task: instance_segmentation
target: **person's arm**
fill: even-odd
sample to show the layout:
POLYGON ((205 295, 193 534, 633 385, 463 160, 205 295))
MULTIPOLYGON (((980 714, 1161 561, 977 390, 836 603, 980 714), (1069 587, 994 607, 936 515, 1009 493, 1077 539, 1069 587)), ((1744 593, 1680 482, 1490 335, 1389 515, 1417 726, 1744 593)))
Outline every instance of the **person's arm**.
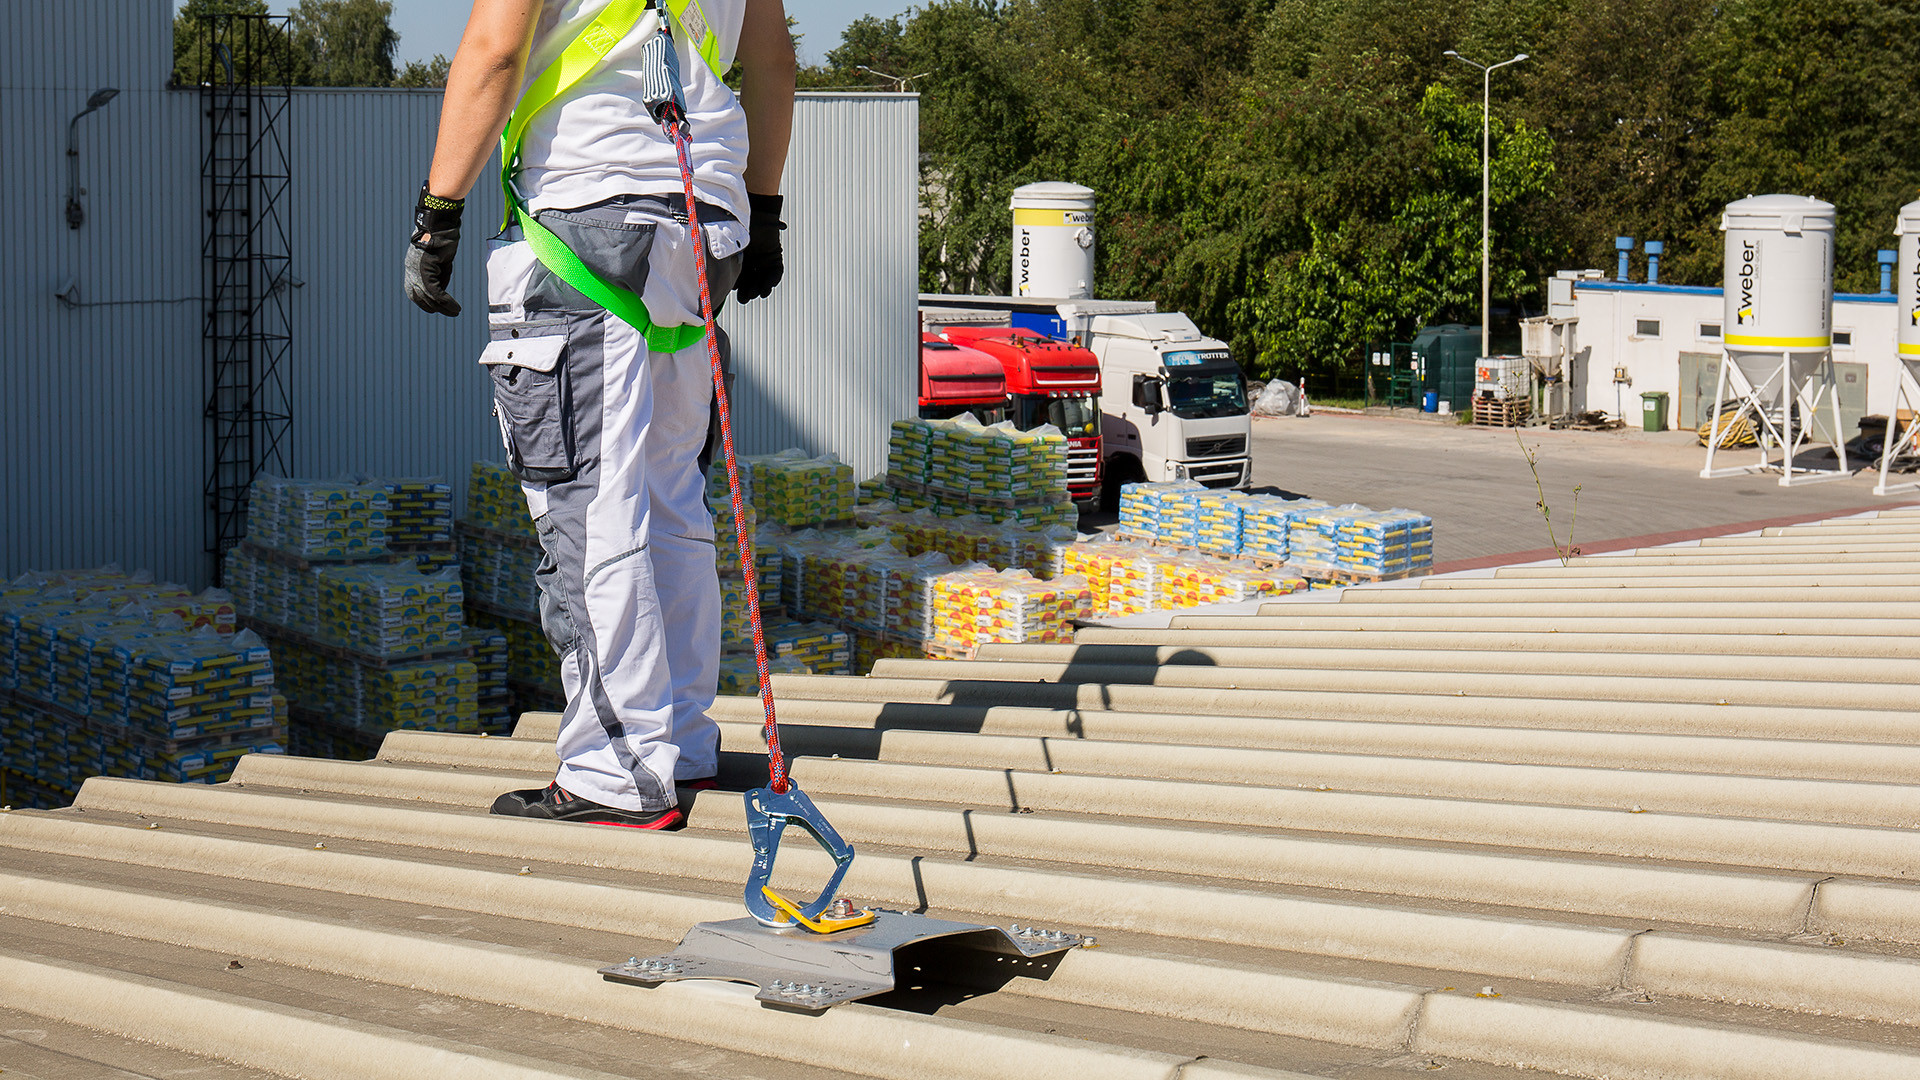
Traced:
POLYGON ((768 295, 784 276, 780 187, 791 136, 796 63, 782 0, 747 0, 735 58, 742 68, 741 104, 748 130, 748 156, 743 176, 749 203, 749 239, 734 295, 742 303, 768 295))
POLYGON ((447 292, 459 243, 464 200, 479 175, 516 104, 536 22, 542 7, 541 0, 475 0, 445 87, 434 159, 415 206, 411 240, 406 254, 404 290, 409 299, 425 311, 456 317, 462 306, 447 292))
POLYGON ((531 41, 542 6, 541 0, 476 0, 448 75, 433 162, 427 181, 428 192, 443 199, 463 199, 478 178, 518 100, 531 41))
POLYGON ((748 129, 749 153, 743 179, 749 194, 778 195, 791 135, 796 69, 796 61, 782 0, 746 0, 742 27, 735 55, 742 70, 741 103, 748 129))

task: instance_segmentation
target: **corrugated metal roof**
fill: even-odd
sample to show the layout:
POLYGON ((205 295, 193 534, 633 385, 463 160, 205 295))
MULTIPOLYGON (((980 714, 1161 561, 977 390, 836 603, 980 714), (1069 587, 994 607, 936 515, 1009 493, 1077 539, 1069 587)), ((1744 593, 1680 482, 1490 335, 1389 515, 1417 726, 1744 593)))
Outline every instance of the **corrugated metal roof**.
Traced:
MULTIPOLYGON (((93 779, 72 810, 0 816, 0 1029, 0 1066, 41 1076, 174 1075, 207 1057, 238 1064, 232 1075, 399 1076, 1394 1077, 1413 1070, 1492 1078, 1531 1068, 1589 1077, 1909 1077, 1920 1075, 1920 749, 1915 747, 1920 511, 1391 589, 1350 589, 1339 603, 1275 603, 1256 616, 1186 616, 1169 629, 1085 629, 1071 646, 991 646, 977 662, 885 660, 871 678, 778 677, 795 775, 860 851, 847 891, 885 906, 1098 933, 1051 968, 926 970, 916 988, 813 1016, 760 1006, 745 985, 680 982, 649 990, 603 982, 601 964, 666 950, 694 922, 735 916, 748 850, 735 790, 698 794, 687 831, 672 835, 485 816, 494 794, 551 776, 553 718, 529 714, 513 739, 397 732, 368 763, 253 756, 221 787, 93 779)), ((757 701, 730 697, 718 705, 732 789, 758 777, 757 701)), ((798 888, 824 874, 824 857, 793 843, 781 863, 798 888)))

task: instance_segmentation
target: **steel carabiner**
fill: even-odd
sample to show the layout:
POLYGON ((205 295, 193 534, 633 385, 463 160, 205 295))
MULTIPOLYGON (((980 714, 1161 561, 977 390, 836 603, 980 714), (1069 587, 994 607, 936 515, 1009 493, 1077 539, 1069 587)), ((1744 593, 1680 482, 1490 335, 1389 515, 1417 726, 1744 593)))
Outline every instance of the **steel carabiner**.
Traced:
MULTIPOLYGON (((832 902, 854 858, 854 849, 837 832, 789 776, 786 791, 777 793, 769 788, 756 788, 745 795, 744 802, 753 860, 744 891, 745 906, 756 921, 765 926, 777 928, 802 924, 811 929, 822 929, 821 917, 832 902), (769 897, 769 884, 781 837, 787 824, 797 825, 810 835, 833 860, 836 866, 821 894, 810 903, 795 906, 799 917, 783 912, 769 897)), ((835 929, 845 928, 834 921, 823 924, 835 929)), ((857 923, 871 922, 869 914, 857 923)))

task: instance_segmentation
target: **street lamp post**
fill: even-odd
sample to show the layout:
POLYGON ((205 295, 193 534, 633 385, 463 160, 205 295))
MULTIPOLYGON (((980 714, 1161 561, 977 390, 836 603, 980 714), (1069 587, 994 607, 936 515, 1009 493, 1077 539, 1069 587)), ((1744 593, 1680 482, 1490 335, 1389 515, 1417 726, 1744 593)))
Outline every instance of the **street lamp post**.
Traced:
POLYGON ((864 65, 856 65, 855 69, 886 80, 892 81, 895 85, 896 92, 907 92, 913 81, 931 75, 932 71, 923 72, 915 75, 897 76, 876 70, 864 65))
POLYGON ((1444 55, 1475 67, 1483 72, 1483 123, 1482 198, 1483 206, 1481 295, 1482 339, 1481 356, 1489 356, 1490 318, 1490 204, 1489 181, 1490 135, 1490 77, 1493 70, 1530 59, 1528 54, 1520 53, 1508 60, 1490 66, 1484 65, 1460 55, 1457 51, 1447 50, 1444 55))

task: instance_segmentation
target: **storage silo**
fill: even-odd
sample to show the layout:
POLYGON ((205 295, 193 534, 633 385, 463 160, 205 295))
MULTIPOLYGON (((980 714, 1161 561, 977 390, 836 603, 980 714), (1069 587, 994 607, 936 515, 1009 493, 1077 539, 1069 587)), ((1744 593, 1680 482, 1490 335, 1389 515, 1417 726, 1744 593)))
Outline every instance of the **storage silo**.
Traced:
POLYGON ((1889 467, 1895 459, 1912 453, 1920 439, 1920 425, 1910 420, 1903 425, 1899 417, 1920 411, 1920 200, 1904 206, 1898 213, 1894 230, 1898 238, 1895 278, 1897 352, 1901 370, 1895 405, 1883 442, 1879 481, 1873 491, 1877 496, 1920 490, 1920 482, 1888 484, 1889 467))
POLYGON ((1820 199, 1773 193, 1728 203, 1721 219, 1725 247, 1723 340, 1728 357, 1721 367, 1703 477, 1780 470, 1782 486, 1801 480, 1838 478, 1848 474, 1831 359, 1835 206, 1820 199), (1760 456, 1756 465, 1715 470, 1714 459, 1724 432, 1750 420, 1760 456), (1824 403, 1832 406, 1832 431, 1818 443, 1832 447, 1838 469, 1795 469, 1793 455, 1807 445, 1815 428, 1813 416, 1824 403), (1775 465, 1770 456, 1775 448, 1784 452, 1784 462, 1775 465))
POLYGON ((1817 199, 1790 195, 1766 195, 1736 201, 1727 206, 1720 225, 1725 234, 1725 303, 1724 342, 1729 351, 1776 353, 1830 348, 1835 206, 1817 199))
POLYGON ((1895 290, 1898 305, 1897 332, 1898 353, 1904 359, 1920 360, 1920 200, 1904 206, 1899 212, 1895 230, 1898 240, 1895 290))
POLYGON ((1010 201, 1013 221, 1012 290, 1015 296, 1090 298, 1092 294, 1095 237, 1093 221, 1095 191, 1072 183, 1045 182, 1025 185, 1015 190, 1010 201))

